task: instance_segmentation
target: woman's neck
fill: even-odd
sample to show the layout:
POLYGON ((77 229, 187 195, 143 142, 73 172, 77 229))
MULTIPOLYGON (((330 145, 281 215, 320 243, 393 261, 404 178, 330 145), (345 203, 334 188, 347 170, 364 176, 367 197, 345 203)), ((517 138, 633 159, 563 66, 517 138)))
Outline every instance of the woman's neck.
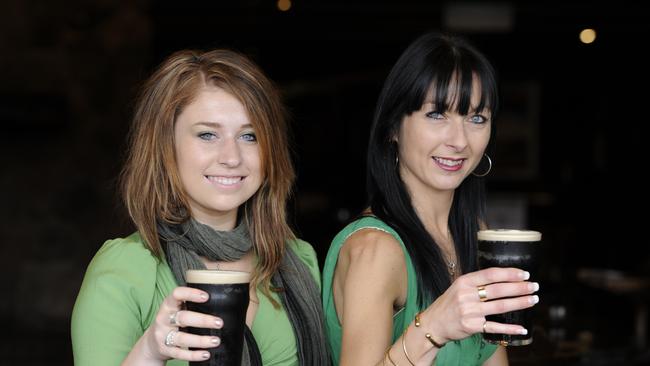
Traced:
POLYGON ((216 216, 193 215, 193 219, 205 225, 207 225, 218 231, 229 231, 233 230, 236 226, 237 222, 237 214, 228 214, 230 215, 216 216))
POLYGON ((205 264, 207 269, 216 270, 239 271, 249 272, 253 272, 257 261, 257 259, 252 249, 243 256, 243 257, 238 260, 230 262, 224 261, 212 261, 204 257, 200 257, 201 261, 205 264))
POLYGON ((453 191, 448 192, 440 192, 437 194, 429 194, 425 196, 413 197, 412 204, 416 213, 426 229, 434 238, 448 240, 448 221, 453 201, 453 191))

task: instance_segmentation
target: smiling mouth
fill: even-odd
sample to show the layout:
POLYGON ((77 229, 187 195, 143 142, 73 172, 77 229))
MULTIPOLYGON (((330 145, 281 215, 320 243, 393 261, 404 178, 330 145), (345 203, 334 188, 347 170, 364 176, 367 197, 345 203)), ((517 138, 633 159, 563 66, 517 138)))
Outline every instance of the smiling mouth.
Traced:
POLYGON ((226 186, 230 186, 235 185, 241 182, 246 178, 242 176, 233 177, 217 176, 205 176, 209 181, 215 183, 226 186))
POLYGON ((443 167, 456 168, 460 166, 461 166, 466 159, 457 159, 451 160, 453 159, 447 159, 439 157, 434 156, 433 159, 440 165, 445 166, 443 167))

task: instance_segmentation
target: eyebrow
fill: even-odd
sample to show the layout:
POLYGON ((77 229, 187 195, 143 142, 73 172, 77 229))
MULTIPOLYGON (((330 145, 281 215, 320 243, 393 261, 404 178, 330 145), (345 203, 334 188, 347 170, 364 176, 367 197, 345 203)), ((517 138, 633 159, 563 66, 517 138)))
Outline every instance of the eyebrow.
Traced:
MULTIPOLYGON (((217 122, 201 121, 194 123, 194 126, 204 126, 213 128, 217 129, 222 127, 222 124, 217 122)), ((242 129, 247 128, 253 128, 253 124, 245 124, 239 127, 242 129)))

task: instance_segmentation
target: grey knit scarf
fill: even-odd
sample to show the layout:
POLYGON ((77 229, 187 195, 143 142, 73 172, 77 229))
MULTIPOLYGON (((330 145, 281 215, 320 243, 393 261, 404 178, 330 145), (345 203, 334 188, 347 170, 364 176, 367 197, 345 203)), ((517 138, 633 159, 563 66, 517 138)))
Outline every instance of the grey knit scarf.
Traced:
MULTIPOLYGON (((331 365, 328 345, 325 338, 325 330, 319 289, 307 267, 292 250, 286 249, 279 269, 270 281, 274 287, 281 289, 278 294, 291 322, 297 342, 298 357, 300 366, 320 366, 331 365)), ((189 269, 206 269, 200 257, 204 257, 213 261, 235 261, 251 250, 252 246, 248 227, 243 219, 233 231, 218 231, 193 219, 190 219, 179 225, 158 224, 159 235, 165 243, 166 258, 179 285, 185 285, 185 271, 189 269)), ((248 328, 242 366, 255 366, 259 362, 259 351, 248 328)))

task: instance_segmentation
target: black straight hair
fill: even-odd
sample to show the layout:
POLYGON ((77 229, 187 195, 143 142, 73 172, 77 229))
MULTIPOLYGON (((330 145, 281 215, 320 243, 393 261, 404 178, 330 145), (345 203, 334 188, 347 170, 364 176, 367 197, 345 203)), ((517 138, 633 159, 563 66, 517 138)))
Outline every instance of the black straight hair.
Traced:
MULTIPOLYGON (((369 196, 369 205, 375 215, 396 230, 402 239, 415 267, 418 287, 418 304, 423 309, 450 286, 451 280, 442 253, 414 210, 410 196, 400 176, 396 160, 398 149, 393 137, 398 135, 404 117, 420 109, 425 102, 433 102, 437 112, 443 113, 452 108, 461 115, 489 110, 493 122, 497 112, 498 96, 495 70, 487 59, 476 49, 462 38, 430 31, 416 39, 402 54, 386 79, 376 107, 369 143, 367 161, 367 189, 369 196), (480 101, 478 106, 471 106, 473 77, 478 79, 480 86, 480 101), (433 101, 424 101, 432 90, 433 101)), ((467 273, 476 269, 477 232, 480 222, 485 222, 485 191, 483 179, 470 174, 455 191, 448 222, 462 273, 467 273)), ((492 123, 490 142, 494 141, 495 127, 492 123)))

